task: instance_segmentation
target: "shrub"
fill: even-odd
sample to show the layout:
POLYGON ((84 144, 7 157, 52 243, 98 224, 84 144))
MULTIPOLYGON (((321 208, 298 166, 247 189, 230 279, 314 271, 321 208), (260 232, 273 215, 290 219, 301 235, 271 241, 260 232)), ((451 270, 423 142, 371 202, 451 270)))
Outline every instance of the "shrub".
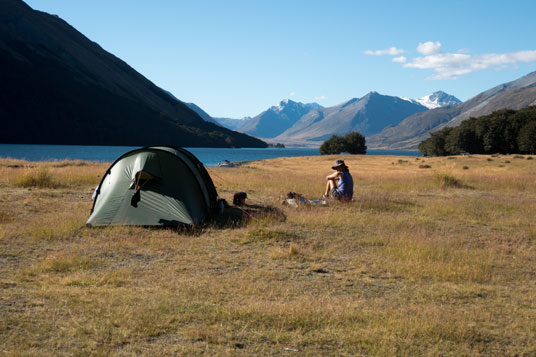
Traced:
POLYGON ((463 166, 462 169, 465 170, 469 169, 469 167, 467 166, 463 166))
POLYGON ((43 188, 56 188, 60 186, 58 183, 53 180, 51 175, 46 168, 38 168, 40 169, 30 171, 26 173, 16 181, 16 186, 21 187, 28 188, 32 187, 43 188))
POLYGON ((426 169, 427 168, 431 168, 431 166, 427 164, 423 164, 425 165, 419 165, 419 168, 426 169))
POLYGON ((441 189, 454 188, 465 188, 466 186, 462 184, 460 180, 457 178, 451 175, 443 173, 435 173, 434 175, 434 179, 437 183, 441 189))

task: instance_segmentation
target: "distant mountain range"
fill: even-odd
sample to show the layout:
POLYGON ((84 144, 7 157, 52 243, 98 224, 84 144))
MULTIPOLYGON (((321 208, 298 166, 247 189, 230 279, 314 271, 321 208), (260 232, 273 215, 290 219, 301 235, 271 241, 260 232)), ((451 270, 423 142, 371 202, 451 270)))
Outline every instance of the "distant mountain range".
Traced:
POLYGON ((250 120, 253 118, 249 117, 246 117, 241 119, 237 119, 220 117, 216 117, 214 118, 219 125, 223 126, 232 130, 238 130, 250 120))
POLYGON ((316 146, 333 135, 343 135, 351 131, 358 131, 367 137, 367 146, 372 149, 416 149, 420 142, 429 137, 429 133, 441 129, 446 126, 456 126, 467 118, 487 115, 494 111, 507 108, 520 109, 536 104, 536 71, 514 81, 499 85, 479 94, 463 103, 457 98, 442 91, 438 91, 416 100, 383 95, 376 92, 371 92, 361 98, 355 98, 332 107, 324 108, 315 103, 311 105, 292 102, 293 106, 299 105, 300 109, 299 115, 306 111, 298 120, 294 115, 291 120, 284 120, 277 115, 289 101, 284 101, 257 116, 256 124, 262 119, 266 121, 263 125, 254 125, 253 118, 244 120, 231 119, 217 120, 224 126, 231 122, 234 129, 250 133, 262 138, 271 143, 281 142, 289 146, 316 146), (278 123, 285 123, 277 127, 280 132, 287 125, 289 127, 276 136, 273 127, 278 123), (264 131, 264 127, 270 127, 269 131, 264 131))
POLYGON ((464 120, 470 117, 477 117, 489 114, 494 111, 505 108, 514 109, 520 109, 536 104, 536 71, 521 78, 495 87, 480 94, 456 106, 433 109, 422 113, 415 114, 406 118, 396 126, 383 129, 380 133, 367 138, 367 145, 372 148, 403 149, 415 149, 421 141, 429 137, 429 132, 440 130, 446 126, 456 126, 464 120))
POLYGON ((2 127, 0 131, 0 142, 11 143, 114 145, 143 145, 166 144, 185 146, 226 147, 265 147, 266 143, 245 134, 235 132, 204 120, 186 105, 159 88, 123 61, 104 50, 57 16, 34 10, 19 0, 0 0, 0 119, 2 127))
POLYGON ((273 139, 284 143, 293 141, 304 142, 321 142, 334 135, 343 135, 355 130, 366 136, 377 133, 387 126, 395 125, 412 114, 428 110, 425 106, 397 97, 382 95, 376 92, 371 92, 361 98, 355 98, 335 106, 311 110, 301 118, 291 127, 273 139))
POLYGON ((272 106, 272 107, 244 123, 238 130, 253 136, 265 138, 273 138, 281 134, 291 127, 306 114, 312 110, 322 108, 319 104, 315 103, 306 104, 292 101, 292 100, 285 99, 276 106, 272 106))
POLYGON ((461 102, 458 99, 439 90, 431 95, 415 100, 383 95, 376 92, 371 92, 361 98, 354 98, 335 106, 325 108, 317 103, 302 103, 286 99, 254 117, 248 117, 243 119, 221 118, 212 118, 221 125, 236 130, 255 136, 274 143, 279 142, 294 145, 315 146, 333 135, 343 135, 351 131, 358 131, 365 135, 371 135, 379 132, 387 126, 395 125, 408 116, 412 114, 428 110, 428 107, 446 106, 461 102))

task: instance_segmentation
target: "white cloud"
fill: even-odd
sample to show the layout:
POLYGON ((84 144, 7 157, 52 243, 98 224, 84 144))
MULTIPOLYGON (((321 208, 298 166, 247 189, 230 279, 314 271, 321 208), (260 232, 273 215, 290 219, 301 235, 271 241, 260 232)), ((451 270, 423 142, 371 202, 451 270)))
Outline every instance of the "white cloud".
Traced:
POLYGON ((441 52, 440 47, 441 47, 441 43, 440 42, 436 42, 428 41, 429 42, 420 43, 417 47, 417 51, 422 54, 425 55, 429 55, 436 54, 441 52))
POLYGON ((395 47, 391 47, 391 48, 383 50, 374 50, 376 51, 371 50, 367 50, 363 53, 367 54, 365 55, 381 56, 385 55, 396 56, 403 54, 405 51, 401 49, 399 49, 395 47))
POLYGON ((395 57, 391 60, 393 61, 391 62, 404 63, 408 60, 407 59, 405 56, 400 56, 399 57, 395 57))
POLYGON ((292 92, 288 95, 291 97, 295 96, 297 94, 294 92, 292 92))
POLYGON ((523 51, 499 54, 488 54, 474 55, 463 53, 437 53, 420 57, 413 58, 412 61, 403 65, 406 68, 429 69, 436 73, 428 79, 455 79, 462 75, 485 69, 493 69, 497 70, 514 67, 520 63, 525 63, 536 62, 536 50, 530 50, 528 51, 523 51))
POLYGON ((327 97, 323 95, 321 96, 317 96, 313 98, 316 100, 323 100, 327 99, 327 97))

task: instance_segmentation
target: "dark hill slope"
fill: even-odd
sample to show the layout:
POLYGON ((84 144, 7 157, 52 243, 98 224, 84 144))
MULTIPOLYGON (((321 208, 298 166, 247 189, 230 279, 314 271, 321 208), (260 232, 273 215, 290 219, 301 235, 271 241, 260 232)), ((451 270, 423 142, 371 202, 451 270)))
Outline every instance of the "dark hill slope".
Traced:
POLYGON ((265 147, 265 142, 206 122, 184 104, 175 100, 120 59, 105 51, 97 44, 89 40, 59 17, 33 10, 20 0, 0 0, 0 119, 1 123, 0 142, 17 143, 114 145, 148 145, 156 143, 166 143, 184 146, 234 146, 265 147))

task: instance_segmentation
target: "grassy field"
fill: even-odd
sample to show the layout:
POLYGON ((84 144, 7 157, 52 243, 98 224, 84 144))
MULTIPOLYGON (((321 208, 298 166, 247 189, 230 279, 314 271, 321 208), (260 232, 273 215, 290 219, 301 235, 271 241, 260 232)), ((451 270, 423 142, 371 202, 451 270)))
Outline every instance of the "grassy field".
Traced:
POLYGON ((237 169, 208 168, 221 196, 231 202, 234 191, 247 191, 250 204, 266 208, 251 211, 246 220, 221 226, 211 225, 192 230, 149 229, 138 227, 115 227, 95 229, 84 228, 92 203, 90 196, 109 164, 74 161, 38 163, 0 159, 0 355, 133 355, 353 355, 461 356, 465 355, 536 356, 536 156, 472 156, 437 158, 345 155, 355 182, 356 195, 353 203, 330 202, 326 207, 290 207, 281 205, 281 198, 291 190, 311 199, 321 197, 331 165, 339 156, 275 159, 250 163, 237 169))

